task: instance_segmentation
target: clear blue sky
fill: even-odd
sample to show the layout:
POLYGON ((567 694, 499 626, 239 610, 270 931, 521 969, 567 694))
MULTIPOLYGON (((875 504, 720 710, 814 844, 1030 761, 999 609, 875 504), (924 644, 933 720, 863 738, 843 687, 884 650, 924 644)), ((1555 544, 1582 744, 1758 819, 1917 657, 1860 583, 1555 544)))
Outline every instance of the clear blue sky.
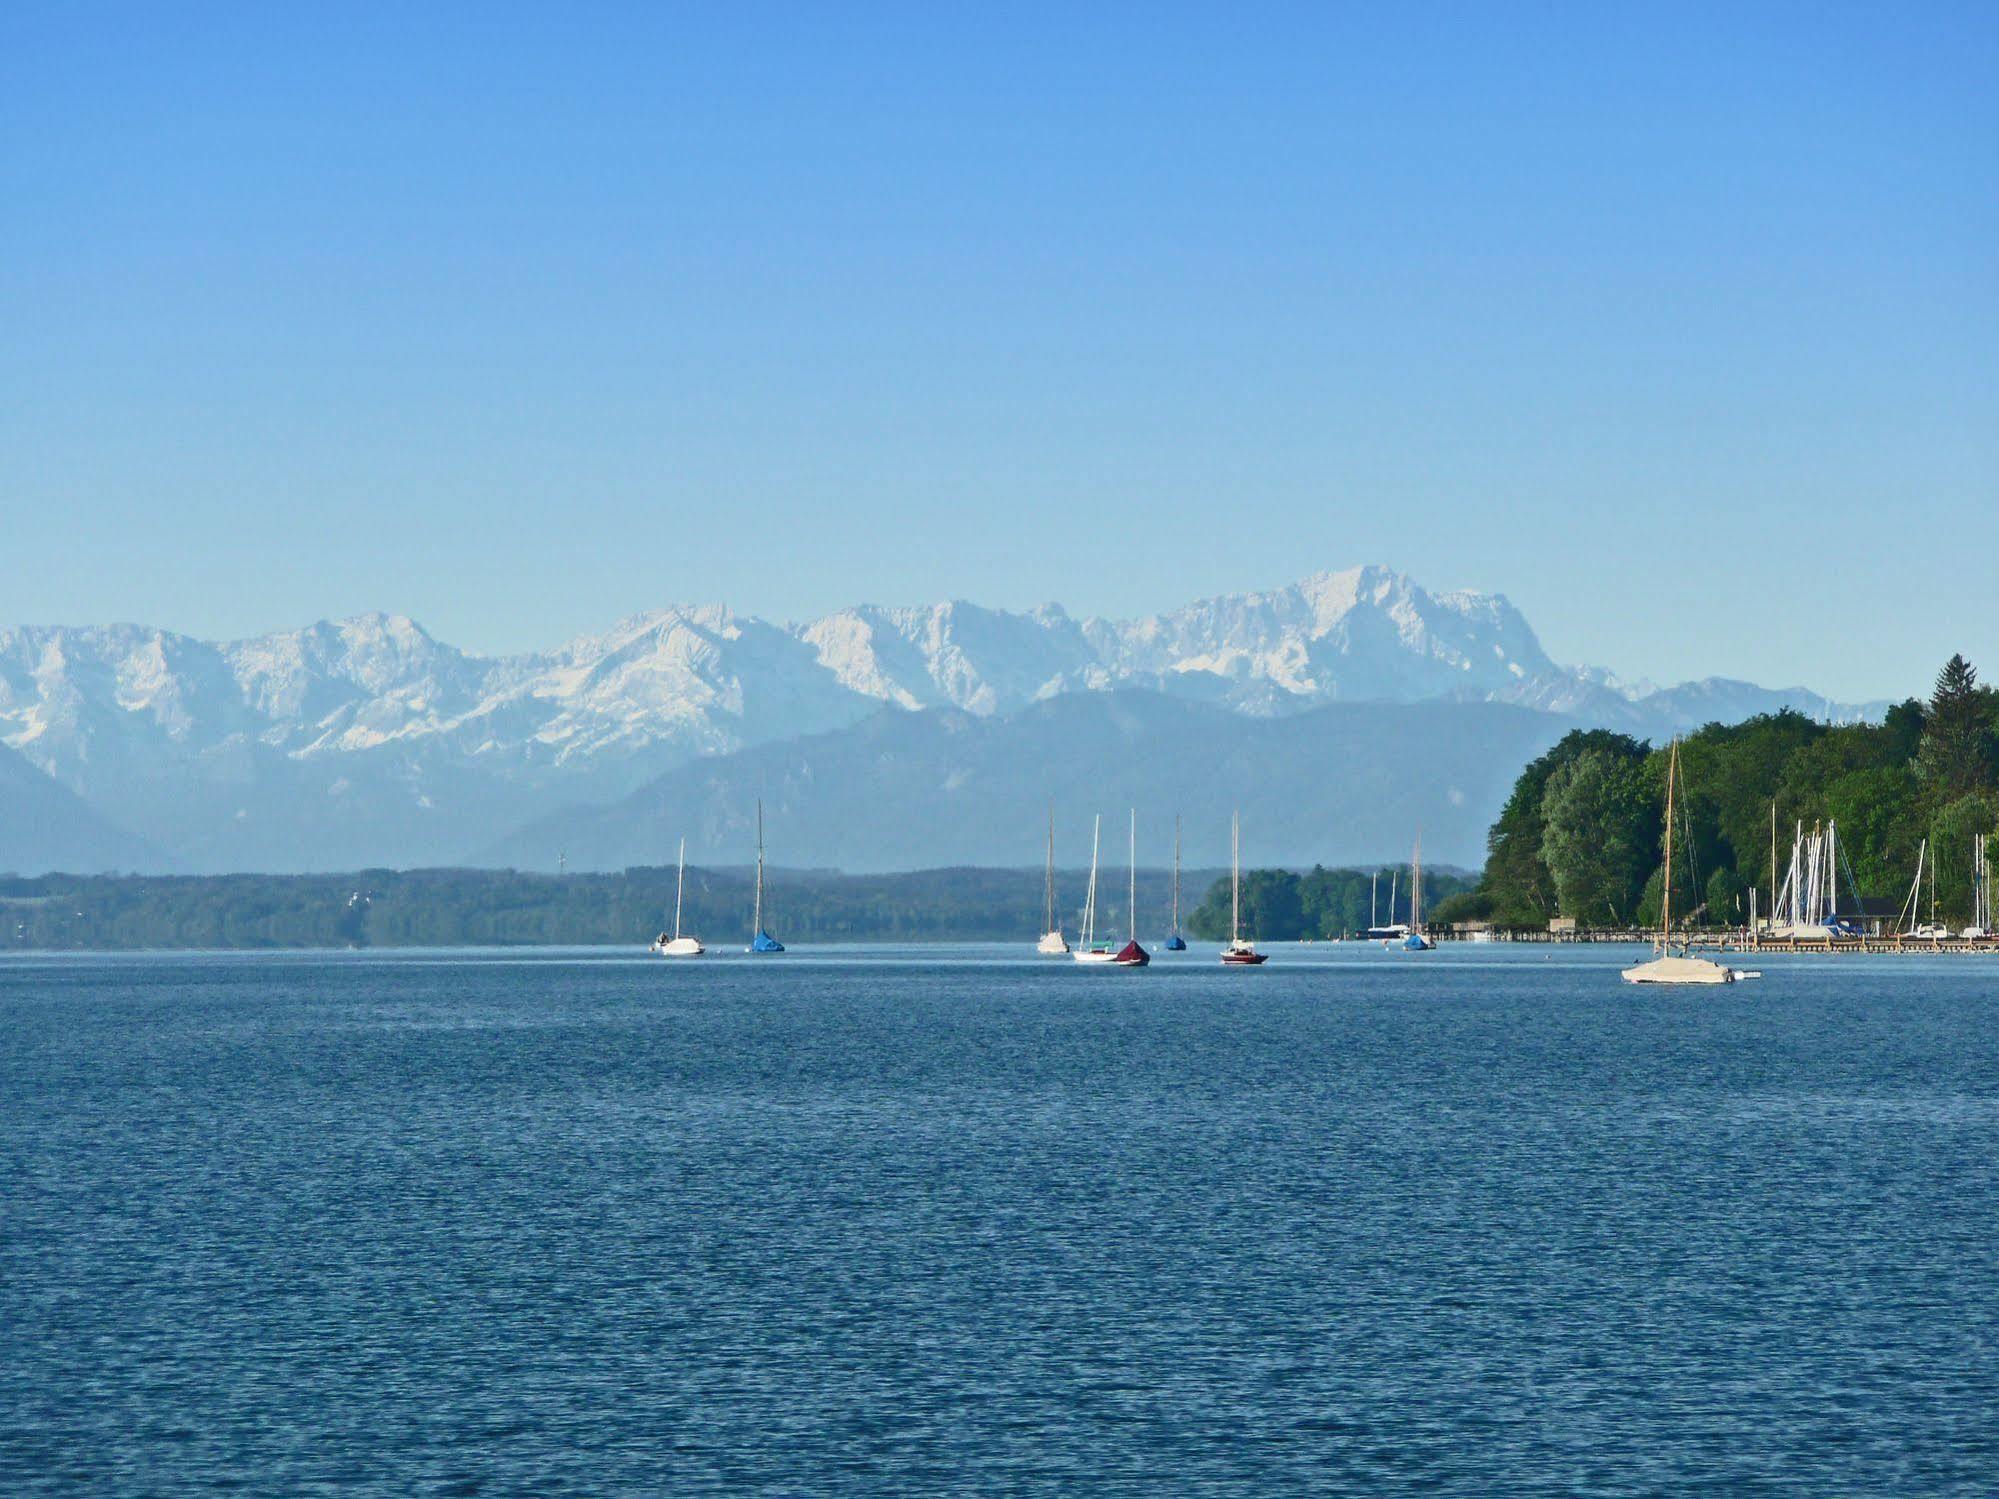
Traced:
POLYGON ((1954 647, 1999 673, 1999 4, 1158 6, 532 5, 120 6, 16 1, 0 9, 0 617, 11 623, 131 619, 234 635, 375 607, 412 613, 446 639, 484 650, 543 645, 664 601, 713 600, 783 619, 854 601, 972 600, 1122 614, 1378 559, 1430 585, 1508 592, 1558 657, 1666 679, 1718 672, 1860 697, 1918 688, 1954 647))

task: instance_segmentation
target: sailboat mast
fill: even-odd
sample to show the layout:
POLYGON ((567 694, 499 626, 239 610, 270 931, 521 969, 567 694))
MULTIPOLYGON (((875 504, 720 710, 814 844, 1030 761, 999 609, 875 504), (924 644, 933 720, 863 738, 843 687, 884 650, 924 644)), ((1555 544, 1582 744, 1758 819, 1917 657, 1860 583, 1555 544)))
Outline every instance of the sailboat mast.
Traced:
POLYGON ((1128 895, 1128 912, 1129 940, 1136 941, 1135 895, 1135 807, 1130 810, 1128 865, 1129 884, 1128 895))
POLYGON ((1777 868, 1777 799, 1773 797, 1771 805, 1770 869, 1769 876, 1770 887, 1773 892, 1772 915, 1773 923, 1776 913, 1777 902, 1774 897, 1779 879, 1777 868))
POLYGON ((674 937, 677 941, 681 934, 682 902, 684 882, 685 842, 684 835, 679 842, 676 888, 676 899, 674 925, 674 937))
POLYGON ((1086 899, 1084 919, 1083 941, 1086 948, 1094 938, 1094 925, 1096 908, 1101 824, 1101 814, 1096 814, 1093 821, 1092 855, 1090 876, 1086 899))
POLYGON ((1420 930, 1422 887, 1420 849, 1420 826, 1417 831, 1412 857, 1412 886, 1411 925, 1412 930, 1420 930))
POLYGON ((762 808, 760 798, 757 802, 757 855, 753 925, 753 935, 763 931, 762 908, 764 873, 764 836, 762 808))
POLYGON ((1921 908, 1920 899, 1927 848, 1927 838, 1919 842, 1919 858, 1911 889, 1905 902, 1905 911, 1898 919, 1898 924, 1911 933, 1920 918, 1921 908))
POLYGON ((1179 928, 1180 902, 1181 826, 1181 816, 1176 813, 1175 821, 1174 849, 1172 879, 1172 932, 1177 935, 1179 928))
POLYGON ((1055 893, 1053 867, 1053 838, 1054 816, 1052 800, 1049 808, 1046 856, 1045 903, 1046 931, 1055 930, 1055 893))
POLYGON ((1232 942, 1240 942, 1240 868, 1239 845, 1239 812, 1232 813, 1232 942))
POLYGON ((1674 796, 1674 784, 1677 774, 1677 737, 1672 742, 1669 758, 1665 839, 1665 860, 1662 881, 1662 905, 1660 949, 1662 953, 1670 942, 1670 914, 1672 875, 1674 796))

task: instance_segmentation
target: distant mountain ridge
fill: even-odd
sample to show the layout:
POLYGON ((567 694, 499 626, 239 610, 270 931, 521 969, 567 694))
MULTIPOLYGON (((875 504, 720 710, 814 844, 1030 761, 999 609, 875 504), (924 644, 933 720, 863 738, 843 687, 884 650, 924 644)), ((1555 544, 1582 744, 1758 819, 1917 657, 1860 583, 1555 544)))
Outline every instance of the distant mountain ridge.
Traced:
POLYGON ((1188 860, 1212 867, 1227 859, 1229 816, 1240 811, 1249 858, 1257 864, 1299 866, 1406 858, 1419 825, 1429 863, 1481 866, 1486 829, 1521 767, 1575 725, 1575 721, 1511 705, 1483 702, 1329 703, 1292 715, 1246 719, 1224 708, 1143 691, 1059 695, 1007 714, 977 715, 953 708, 881 712, 851 727, 684 764, 615 804, 564 809, 474 852, 472 865, 541 869, 617 869, 669 860, 678 835, 711 862, 740 862, 754 846, 757 800, 763 800, 777 857, 789 864, 874 872, 960 864, 1032 865, 1040 856, 1045 805, 1054 803, 1060 856, 1069 865, 1087 861, 1090 816, 1105 813, 1104 864, 1123 875, 1126 807, 1137 809, 1140 861, 1153 869, 1170 861, 1172 818, 1182 815, 1188 860))
POLYGON ((108 823, 74 793, 51 779, 18 753, 0 747, 0 871, 50 871, 83 872, 164 870, 174 862, 140 839, 108 823))
POLYGON ((856 606, 801 624, 776 624, 714 605, 661 608, 539 654, 482 658, 437 640, 408 618, 374 613, 234 642, 210 642, 140 625, 0 628, 0 739, 107 820, 193 869, 300 870, 455 860, 536 818, 577 803, 609 804, 689 762, 851 727, 887 706, 1001 717, 1064 694, 1139 690, 1200 703, 1252 718, 1278 718, 1335 703, 1492 702, 1648 733, 1786 706, 1818 716, 1855 717, 1878 709, 1714 679, 1659 691, 1626 691, 1608 673, 1553 663, 1520 612, 1496 593, 1432 593, 1385 567, 1358 567, 1262 592, 1221 596, 1136 620, 1076 619, 1056 605, 1015 613, 958 602, 906 608, 856 606))

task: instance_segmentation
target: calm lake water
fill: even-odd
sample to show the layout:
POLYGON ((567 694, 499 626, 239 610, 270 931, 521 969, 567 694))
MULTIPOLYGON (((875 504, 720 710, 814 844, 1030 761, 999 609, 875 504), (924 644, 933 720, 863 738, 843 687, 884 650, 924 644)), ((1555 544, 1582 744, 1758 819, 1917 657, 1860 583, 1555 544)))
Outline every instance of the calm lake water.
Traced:
POLYGON ((1222 971, 1209 950, 1125 974, 973 948, 833 949, 683 963, 598 953, 115 957, 0 960, 0 1486, 8 1491, 506 1493, 717 1491, 1465 1492, 1991 1493, 1999 1488, 1999 961, 1760 959, 1766 980, 1721 991, 1634 991, 1616 981, 1624 952, 1465 947, 1417 957, 1350 948, 1282 949, 1265 970, 1222 971))

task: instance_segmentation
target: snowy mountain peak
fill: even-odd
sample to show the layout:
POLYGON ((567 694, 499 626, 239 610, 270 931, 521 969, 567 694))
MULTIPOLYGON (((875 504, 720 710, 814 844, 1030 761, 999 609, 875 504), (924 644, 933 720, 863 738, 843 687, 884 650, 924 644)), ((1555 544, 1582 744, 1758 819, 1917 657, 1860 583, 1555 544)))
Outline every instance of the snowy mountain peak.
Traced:
POLYGON ((1462 590, 1435 594, 1385 566, 1316 573, 1284 587, 1213 597, 1136 619, 1076 618, 1054 603, 1017 613, 958 600, 923 606, 856 605, 795 626, 738 614, 723 605, 674 605, 638 614, 539 654, 479 658, 437 640, 407 616, 376 612, 219 644, 140 625, 0 628, 0 740, 131 829, 201 865, 226 845, 236 867, 295 867, 297 844, 322 816, 344 831, 369 803, 394 837, 446 838, 442 830, 540 810, 541 800, 606 800, 689 758, 844 728, 887 706, 1002 715, 1061 694, 1136 687, 1269 718, 1336 701, 1496 700, 1653 733, 1659 726, 1792 704, 1827 717, 1854 713, 1810 694, 1713 681, 1643 694, 1601 671, 1558 667, 1504 596, 1462 590))

